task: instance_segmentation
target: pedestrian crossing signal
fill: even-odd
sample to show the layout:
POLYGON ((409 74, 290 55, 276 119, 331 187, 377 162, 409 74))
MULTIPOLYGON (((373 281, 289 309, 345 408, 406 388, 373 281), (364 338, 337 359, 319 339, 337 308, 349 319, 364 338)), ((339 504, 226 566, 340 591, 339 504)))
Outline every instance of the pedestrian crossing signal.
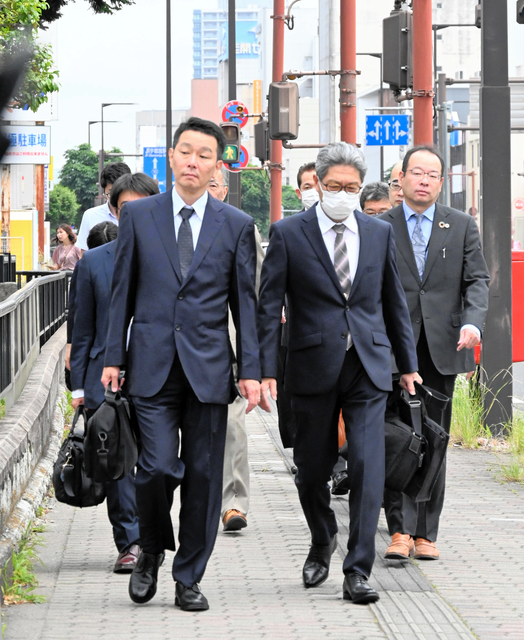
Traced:
POLYGON ((224 122, 220 125, 224 134, 226 141, 225 147, 222 156, 222 161, 226 164, 233 164, 239 162, 240 152, 240 146, 241 142, 240 135, 240 128, 239 124, 231 122, 224 122))

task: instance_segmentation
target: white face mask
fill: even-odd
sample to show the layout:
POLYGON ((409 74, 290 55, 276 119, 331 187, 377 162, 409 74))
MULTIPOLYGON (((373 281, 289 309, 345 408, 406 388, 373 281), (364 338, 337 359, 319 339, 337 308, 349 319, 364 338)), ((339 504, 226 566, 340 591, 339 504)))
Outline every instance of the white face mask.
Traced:
POLYGON ((328 217, 337 222, 340 222, 346 219, 359 205, 359 193, 347 193, 343 190, 337 193, 326 191, 321 187, 322 195, 322 200, 321 205, 324 212, 328 217))
POLYGON ((319 194, 317 190, 312 188, 302 191, 301 192, 301 199, 303 206, 306 210, 310 208, 319 201, 319 194))

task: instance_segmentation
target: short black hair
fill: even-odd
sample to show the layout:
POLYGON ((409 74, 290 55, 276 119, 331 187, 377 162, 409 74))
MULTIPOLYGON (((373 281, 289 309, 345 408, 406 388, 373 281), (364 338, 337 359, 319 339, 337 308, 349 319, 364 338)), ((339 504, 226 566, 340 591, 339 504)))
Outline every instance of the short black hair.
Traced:
POLYGON ((425 151, 431 153, 436 156, 439 160, 441 165, 441 176, 445 175, 444 174, 445 168, 445 163, 443 157, 438 149, 431 145, 418 145, 408 150, 403 160, 402 169, 403 174, 405 174, 409 165, 409 161, 412 155, 417 152, 421 151, 425 151))
POLYGON ((389 188, 387 184, 380 182, 372 182, 365 185, 361 192, 360 198, 360 202, 361 210, 364 211, 365 203, 369 201, 378 201, 385 200, 389 202, 389 188))
POLYGON ((127 164, 123 162, 117 162, 113 163, 110 163, 105 166, 101 173, 100 179, 100 183, 103 190, 109 185, 113 185, 117 179, 121 176, 125 174, 130 174, 131 170, 127 164))
POLYGON ((113 223, 108 221, 104 221, 93 226, 90 231, 87 238, 87 243, 88 249, 93 249, 116 239, 118 234, 118 227, 113 223))
POLYGON ((299 190, 301 189, 302 181, 302 177, 305 172, 316 171, 315 164, 315 162, 310 162, 303 164, 299 169, 297 175, 297 182, 299 190))
POLYGON ((222 129, 217 125, 211 121, 202 119, 197 117, 191 117, 186 121, 181 123, 175 132, 173 140, 173 149, 175 148, 182 133, 186 131, 197 131, 213 137, 217 140, 217 160, 221 160, 225 147, 226 141, 222 129))
POLYGON ((159 188, 157 182, 147 175, 143 173, 136 173, 134 174, 125 174, 119 177, 112 186, 110 200, 112 207, 117 208, 118 204, 118 200, 121 194, 126 191, 131 191, 146 196, 154 195, 159 193, 159 188))

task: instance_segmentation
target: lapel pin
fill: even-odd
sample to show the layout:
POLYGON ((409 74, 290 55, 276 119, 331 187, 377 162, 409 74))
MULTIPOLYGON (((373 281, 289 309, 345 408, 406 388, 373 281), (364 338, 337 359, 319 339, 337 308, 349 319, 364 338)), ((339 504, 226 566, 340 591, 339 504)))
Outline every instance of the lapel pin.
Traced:
POLYGON ((443 229, 448 229, 450 227, 449 223, 446 223, 442 221, 439 222, 439 227, 443 229))

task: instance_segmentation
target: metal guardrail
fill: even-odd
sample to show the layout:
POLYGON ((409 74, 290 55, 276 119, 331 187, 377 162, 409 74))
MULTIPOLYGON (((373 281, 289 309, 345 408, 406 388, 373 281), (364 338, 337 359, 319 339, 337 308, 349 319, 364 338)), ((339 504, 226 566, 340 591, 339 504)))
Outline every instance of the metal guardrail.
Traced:
POLYGON ((66 320, 67 312, 69 273, 63 272, 36 278, 0 304, 0 399, 5 398, 6 409, 10 408, 21 394, 32 367, 42 347, 66 320))

